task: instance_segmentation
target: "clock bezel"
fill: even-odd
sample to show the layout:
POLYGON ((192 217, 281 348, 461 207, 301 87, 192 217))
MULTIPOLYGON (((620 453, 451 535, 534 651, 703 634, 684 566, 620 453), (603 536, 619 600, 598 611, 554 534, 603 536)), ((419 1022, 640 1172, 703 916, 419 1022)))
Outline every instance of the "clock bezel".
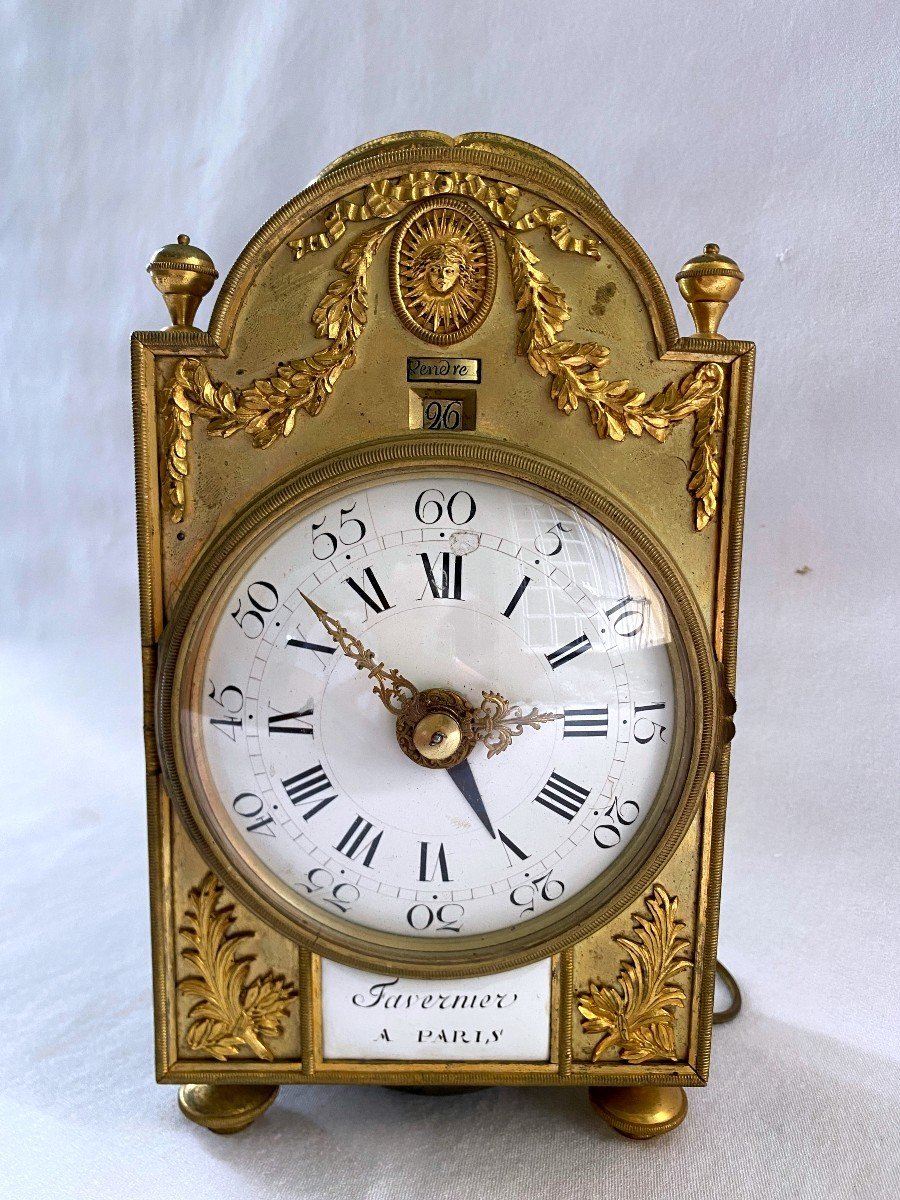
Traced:
POLYGON ((682 840, 698 808, 720 746, 720 701, 715 659, 700 613, 685 581, 662 548, 623 502, 567 467, 528 450, 476 434, 430 436, 411 433, 349 449, 310 465, 266 490, 232 520, 198 560, 184 586, 162 638, 156 700, 156 732, 165 786, 199 852, 235 897, 279 931, 314 952, 360 969, 430 978, 473 976, 510 969, 550 956, 578 942, 617 916, 651 884, 682 840), (577 507, 609 529, 637 557, 661 593, 679 633, 685 694, 691 699, 687 760, 678 789, 658 805, 654 823, 636 840, 642 856, 636 866, 631 848, 621 855, 621 869, 611 873, 600 902, 592 894, 560 921, 529 922, 514 939, 501 929, 477 948, 383 933, 361 926, 298 915, 297 908, 288 909, 258 874, 250 878, 230 854, 220 834, 206 818, 187 764, 181 733, 181 701, 191 680, 187 678, 216 588, 248 541, 258 537, 289 508, 319 504, 331 493, 372 484, 387 473, 456 469, 531 485, 577 507))

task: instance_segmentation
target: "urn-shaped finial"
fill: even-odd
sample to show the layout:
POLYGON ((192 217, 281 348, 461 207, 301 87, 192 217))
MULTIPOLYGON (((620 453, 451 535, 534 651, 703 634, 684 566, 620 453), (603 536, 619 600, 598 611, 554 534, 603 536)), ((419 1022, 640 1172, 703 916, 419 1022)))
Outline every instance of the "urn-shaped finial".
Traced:
POLYGON ((730 302, 736 295, 745 277, 735 261, 721 253, 718 244, 710 243, 705 246, 704 253, 688 260, 676 276, 676 281, 694 319, 697 335, 710 338, 723 338, 718 332, 719 324, 730 302))
POLYGON ((147 268, 155 286, 163 295, 173 323, 172 328, 182 328, 191 327, 201 300, 209 291, 218 275, 211 258, 205 251, 191 244, 188 235, 180 233, 176 243, 167 244, 158 251, 147 268))

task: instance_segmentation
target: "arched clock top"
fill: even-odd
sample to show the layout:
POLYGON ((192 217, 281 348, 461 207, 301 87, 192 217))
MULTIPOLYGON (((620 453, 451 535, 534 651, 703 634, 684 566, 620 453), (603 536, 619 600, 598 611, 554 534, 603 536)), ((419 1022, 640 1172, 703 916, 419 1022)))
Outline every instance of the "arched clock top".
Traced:
POLYGON ((239 256, 220 289, 210 323, 210 335, 227 350, 250 287, 265 264, 287 244, 294 257, 335 244, 331 231, 349 224, 393 217, 414 202, 433 195, 463 195, 487 218, 517 234, 543 229, 560 250, 572 250, 598 260, 602 248, 620 262, 635 289, 633 301, 645 308, 659 356, 678 343, 678 331, 668 294, 649 258, 628 231, 614 217, 598 194, 579 173, 550 153, 515 138, 489 133, 466 134, 455 138, 432 132, 413 132, 376 139, 335 160, 310 185, 281 208, 257 232, 239 256), (305 225, 317 217, 324 217, 325 228, 306 232, 305 225), (589 235, 583 250, 573 229, 580 225, 589 235))
MULTIPOLYGON (((679 340, 668 295, 647 256, 581 176, 552 155, 516 139, 482 133, 453 138, 429 132, 391 135, 343 155, 267 222, 247 245, 222 285, 211 317, 210 337, 222 362, 214 369, 201 349, 178 360, 164 391, 164 488, 173 522, 184 520, 191 472, 188 446, 198 419, 212 436, 246 435, 254 448, 265 449, 294 433, 298 417, 316 417, 337 390, 348 391, 348 374, 365 356, 375 328, 383 341, 387 322, 395 321, 409 333, 409 345, 391 345, 396 355, 462 346, 476 358, 507 343, 509 353, 527 364, 553 408, 562 414, 587 413, 597 438, 615 443, 643 437, 662 442, 685 420, 693 418, 687 482, 696 530, 703 530, 717 510, 721 471, 720 450, 730 360, 749 347, 723 339, 717 328, 744 275, 713 243, 683 266, 677 280, 696 323, 697 337, 679 340)), ((148 268, 171 310, 175 331, 188 330, 200 300, 216 276, 211 259, 197 247, 166 246, 148 268)))

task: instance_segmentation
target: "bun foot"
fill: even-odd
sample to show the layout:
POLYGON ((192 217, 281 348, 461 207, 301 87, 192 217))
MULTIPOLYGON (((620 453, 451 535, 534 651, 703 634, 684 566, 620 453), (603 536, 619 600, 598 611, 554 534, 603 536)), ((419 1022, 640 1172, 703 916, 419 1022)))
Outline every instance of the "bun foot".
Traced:
POLYGON ((588 1089, 591 1104, 604 1121, 623 1136, 638 1140, 648 1139, 670 1132, 682 1123, 687 1113, 688 1103, 684 1089, 679 1086, 636 1086, 632 1087, 592 1087, 588 1089))
POLYGON ((182 1113, 190 1120, 218 1134, 232 1134, 244 1130, 266 1111, 273 1102, 279 1090, 277 1085, 261 1085, 187 1084, 179 1087, 178 1102, 182 1113))

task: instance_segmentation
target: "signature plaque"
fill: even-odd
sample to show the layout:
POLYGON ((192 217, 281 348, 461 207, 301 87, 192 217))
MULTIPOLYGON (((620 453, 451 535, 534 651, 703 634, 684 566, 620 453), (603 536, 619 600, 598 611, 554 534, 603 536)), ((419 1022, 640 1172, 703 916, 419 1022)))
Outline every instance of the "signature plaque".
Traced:
POLYGON ((322 960, 323 1049, 325 1060, 350 1059, 449 1061, 518 1061, 547 1062, 550 1050, 551 973, 549 960, 495 975, 449 980, 427 980, 362 972, 328 960, 322 960))

